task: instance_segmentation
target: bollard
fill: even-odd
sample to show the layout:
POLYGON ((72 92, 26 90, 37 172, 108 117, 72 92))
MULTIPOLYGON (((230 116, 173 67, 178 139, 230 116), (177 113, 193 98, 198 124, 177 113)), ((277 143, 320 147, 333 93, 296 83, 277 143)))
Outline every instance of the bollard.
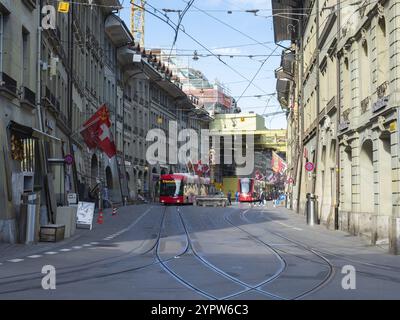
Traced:
POLYGON ((318 219, 316 205, 316 195, 311 193, 307 193, 306 198, 307 196, 306 210, 307 224, 311 226, 313 226, 316 224, 318 224, 318 219))

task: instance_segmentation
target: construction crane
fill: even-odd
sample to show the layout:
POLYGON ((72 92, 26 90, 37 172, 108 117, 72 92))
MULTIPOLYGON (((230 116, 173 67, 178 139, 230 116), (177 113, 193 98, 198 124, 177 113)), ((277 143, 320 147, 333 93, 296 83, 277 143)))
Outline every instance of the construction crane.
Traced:
POLYGON ((144 47, 145 25, 145 8, 146 0, 131 0, 131 32, 134 37, 136 43, 138 43, 142 48, 144 47))

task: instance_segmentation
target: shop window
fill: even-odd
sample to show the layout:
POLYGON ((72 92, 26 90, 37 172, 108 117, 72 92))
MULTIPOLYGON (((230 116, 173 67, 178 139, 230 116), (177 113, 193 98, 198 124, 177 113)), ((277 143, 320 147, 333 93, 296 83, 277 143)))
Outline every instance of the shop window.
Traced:
POLYGON ((23 138, 12 132, 11 137, 11 155, 12 159, 20 162, 20 170, 24 172, 35 172, 35 152, 36 140, 31 138, 23 138))

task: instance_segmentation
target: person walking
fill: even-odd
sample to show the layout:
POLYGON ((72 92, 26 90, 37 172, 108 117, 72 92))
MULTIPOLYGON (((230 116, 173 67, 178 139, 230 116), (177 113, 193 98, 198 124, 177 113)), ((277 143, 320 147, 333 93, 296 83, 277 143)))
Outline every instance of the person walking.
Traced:
POLYGON ((259 206, 262 206, 260 205, 264 206, 265 194, 263 190, 262 189, 259 199, 259 206))
POLYGON ((233 204, 231 202, 231 200, 232 194, 230 190, 227 195, 229 205, 233 204))
POLYGON ((239 201, 239 192, 238 190, 235 194, 235 199, 237 204, 239 201))

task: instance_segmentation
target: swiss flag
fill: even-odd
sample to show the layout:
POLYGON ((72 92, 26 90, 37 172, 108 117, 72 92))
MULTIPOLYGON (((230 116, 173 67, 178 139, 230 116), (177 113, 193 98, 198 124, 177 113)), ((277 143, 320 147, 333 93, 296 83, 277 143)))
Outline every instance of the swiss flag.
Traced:
POLYGON ((97 147, 107 154, 108 157, 111 158, 116 155, 116 147, 113 141, 111 132, 110 130, 111 124, 109 112, 106 105, 102 105, 96 112, 96 113, 87 120, 83 125, 83 129, 81 130, 81 134, 85 142, 90 149, 93 149, 97 147))
POLYGON ((209 170, 209 166, 205 164, 202 164, 201 160, 199 160, 197 164, 194 165, 194 167, 196 174, 201 175, 202 175, 206 174, 209 170))

